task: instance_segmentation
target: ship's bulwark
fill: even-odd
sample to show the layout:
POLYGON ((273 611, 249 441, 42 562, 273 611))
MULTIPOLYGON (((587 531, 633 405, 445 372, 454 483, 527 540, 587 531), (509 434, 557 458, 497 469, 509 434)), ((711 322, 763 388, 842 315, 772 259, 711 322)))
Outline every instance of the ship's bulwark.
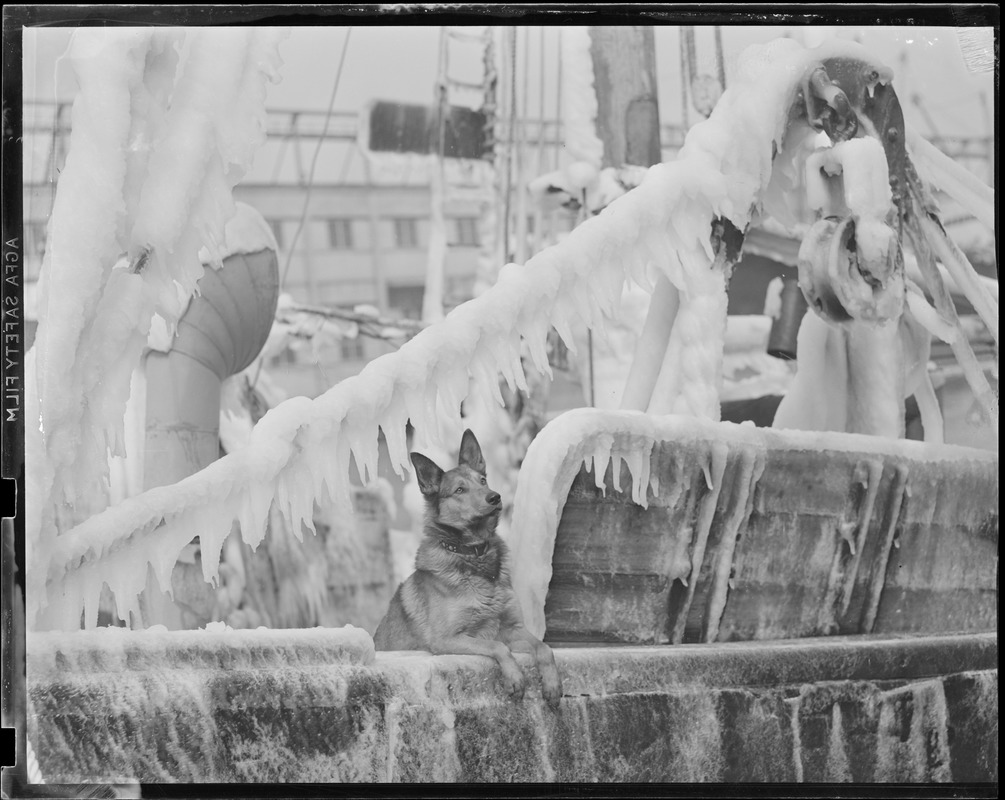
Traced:
POLYGON ((647 644, 781 639, 835 634, 979 632, 996 630, 998 615, 998 453, 828 433, 813 447, 812 433, 722 425, 668 427, 672 435, 654 444, 649 467, 648 506, 632 502, 633 475, 622 460, 617 482, 608 463, 602 489, 584 468, 572 483, 557 531, 546 603, 547 642, 647 644))
POLYGON ((782 641, 642 647, 557 648, 565 694, 556 708, 543 702, 530 656, 517 657, 532 679, 526 699, 516 703, 503 693, 497 668, 489 658, 373 652, 366 634, 356 629, 274 631, 275 642, 256 641, 236 632, 124 632, 113 639, 101 631, 29 637, 29 734, 44 778, 50 783, 136 779, 149 782, 398 781, 869 781, 924 782, 997 780, 997 639, 995 634, 831 637, 782 641), (157 647, 133 643, 131 637, 158 636, 157 647))

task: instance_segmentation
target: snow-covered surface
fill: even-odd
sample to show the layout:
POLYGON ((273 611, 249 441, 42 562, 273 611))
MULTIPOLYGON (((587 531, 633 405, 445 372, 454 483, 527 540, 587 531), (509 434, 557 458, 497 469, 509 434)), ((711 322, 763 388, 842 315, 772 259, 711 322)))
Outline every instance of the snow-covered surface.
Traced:
MULTIPOLYGON (((214 254, 221 260, 218 264, 213 262, 214 256, 206 246, 199 250, 198 257, 203 266, 222 267, 222 260, 234 255, 255 253, 265 250, 271 250, 278 253, 279 248, 272 231, 265 219, 257 210, 245 203, 234 202, 234 214, 225 224, 223 238, 214 254)), ((170 350, 174 339, 173 326, 160 314, 153 315, 146 345, 151 349, 166 353, 170 350)), ((180 285, 178 285, 180 312, 178 319, 185 315, 194 294, 186 295, 180 285)))
POLYGON ((348 625, 341 628, 272 629, 261 627, 254 629, 234 629, 218 621, 198 630, 170 631, 159 625, 142 630, 114 627, 85 631, 47 633, 27 632, 26 643, 34 669, 33 679, 40 680, 39 672, 48 669, 55 671, 118 671, 139 668, 130 661, 141 655, 144 665, 156 665, 159 661, 163 668, 178 666, 188 668, 208 666, 201 659, 193 659, 190 651, 197 651, 213 661, 219 660, 222 666, 260 666, 262 658, 242 657, 239 652, 269 650, 309 656, 313 650, 324 650, 330 663, 371 664, 375 657, 374 643, 364 629, 348 625), (172 656, 187 652, 191 655, 177 659, 172 656))
MULTIPOLYGON (((267 249, 279 252, 279 247, 271 228, 260 212, 243 202, 234 202, 234 213, 225 224, 222 242, 218 245, 217 256, 222 260, 232 255, 254 253, 267 249)), ((203 246, 198 254, 201 263, 205 265, 212 264, 213 260, 209 250, 203 246)))
MULTIPOLYGON (((963 459, 997 463, 997 455, 967 448, 832 432, 782 431, 674 415, 657 417, 636 411, 603 411, 581 408, 560 416, 547 425, 530 446, 519 477, 510 543, 513 581, 529 631, 541 637, 545 629, 544 606, 552 571, 552 558, 559 518, 571 485, 584 463, 602 488, 609 464, 617 482, 622 461, 631 473, 631 486, 614 487, 631 495, 633 501, 646 508, 649 490, 659 494, 658 480, 650 471, 650 457, 656 442, 710 441, 713 455, 721 451, 723 457, 728 446, 819 451, 826 450, 905 457, 924 462, 963 459)), ((713 471, 711 463, 705 471, 710 488, 714 488, 713 471)))
POLYGON ((881 141, 870 137, 863 137, 836 143, 832 146, 815 151, 806 161, 807 198, 809 207, 829 214, 827 193, 820 171, 824 170, 829 175, 843 175, 844 200, 851 213, 857 216, 883 219, 892 207, 892 192, 889 180, 887 160, 881 141))

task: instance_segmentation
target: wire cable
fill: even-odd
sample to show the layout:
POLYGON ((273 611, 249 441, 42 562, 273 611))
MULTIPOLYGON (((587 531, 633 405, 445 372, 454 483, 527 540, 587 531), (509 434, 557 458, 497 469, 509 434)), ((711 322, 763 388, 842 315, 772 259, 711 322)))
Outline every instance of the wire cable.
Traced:
POLYGON ((510 72, 509 103, 508 113, 509 118, 507 134, 503 229, 503 253, 505 262, 510 262, 510 230, 511 198, 513 181, 514 143, 516 120, 516 89, 517 85, 516 76, 516 28, 510 27, 506 29, 509 38, 508 59, 510 72))
MULTIPOLYGON (((351 25, 347 29, 342 51, 329 101, 322 133, 317 142, 309 171, 303 207, 297 229, 288 249, 279 288, 280 294, 284 288, 297 243, 305 225, 309 207, 315 172, 320 151, 325 139, 333 112, 335 100, 343 69, 348 48, 349 39, 352 31, 351 25)), ((254 378, 249 386, 253 391, 261 374, 264 363, 264 359, 260 355, 254 378)))
POLYGON ((285 284, 296 245, 305 225, 308 213, 315 172, 321 148, 327 135, 329 125, 333 112, 335 99, 339 85, 348 48, 349 39, 352 31, 351 25, 347 30, 342 52, 329 101, 322 133, 317 142, 309 171, 303 207, 297 228, 286 255, 286 261, 280 282, 280 293, 285 284))

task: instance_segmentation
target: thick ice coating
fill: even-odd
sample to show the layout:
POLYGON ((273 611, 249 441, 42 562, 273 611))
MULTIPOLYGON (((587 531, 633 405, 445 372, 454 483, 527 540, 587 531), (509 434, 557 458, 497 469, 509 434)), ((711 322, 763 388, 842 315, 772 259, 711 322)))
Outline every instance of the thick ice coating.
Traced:
MULTIPOLYGON (((525 342, 534 367, 548 375, 547 336, 552 325, 570 346, 576 320, 596 329, 614 312, 626 280, 649 286, 652 274, 664 274, 681 292, 677 343, 667 349, 679 359, 677 387, 665 394, 674 413, 717 418, 726 307, 723 278, 713 276, 712 221, 724 217, 744 231, 772 176, 772 153, 780 151, 788 110, 808 65, 821 58, 842 54, 870 60, 859 46, 843 42, 808 51, 790 39, 746 50, 737 69, 737 81, 726 91, 710 118, 692 129, 677 161, 652 166, 642 184, 575 229, 566 239, 520 265, 506 264, 493 288, 461 306, 402 346, 313 400, 294 397, 270 411, 255 428, 247 445, 179 483, 145 492, 88 518, 51 542, 51 560, 38 571, 47 585, 29 595, 31 619, 45 604, 56 604, 64 627, 76 628, 83 608, 87 625, 93 625, 102 584, 111 587, 123 616, 136 606, 148 562, 164 587, 180 551, 194 535, 200 535, 205 579, 214 580, 222 542, 236 519, 246 542, 255 547, 265 534, 270 506, 274 503, 296 532, 312 528, 314 503, 333 502, 340 513, 351 513, 349 477, 351 458, 366 481, 377 475, 378 430, 385 435, 392 463, 399 472, 409 469, 405 437, 407 422, 432 441, 453 428, 473 380, 479 390, 499 400, 498 376, 519 389, 527 385, 521 362, 521 341, 525 342)), ((646 442, 658 434, 659 417, 634 414, 632 447, 619 427, 624 414, 609 424, 598 418, 596 428, 577 439, 580 456, 593 455, 600 475, 608 457, 629 460, 636 502, 644 502, 648 487, 646 442)), ((193 228, 206 233, 223 214, 208 198, 193 205, 193 228)), ((130 239, 136 247, 153 244, 150 259, 157 257, 165 231, 148 225, 130 239)), ((531 550, 544 557, 550 529, 535 524, 519 535, 535 537, 531 550)), ((540 497, 517 499, 517 514, 531 515, 540 497)), ((540 583, 550 562, 528 568, 528 578, 540 583)), ((193 84, 191 104, 204 109, 206 99, 193 84)), ((548 479, 548 499, 562 497, 554 479, 548 479)), ((181 127, 200 146, 199 125, 181 127)), ((536 468, 525 466, 520 483, 533 482, 536 468)), ((190 228, 169 216, 171 231, 186 231, 190 228)), ((559 429, 566 432, 585 418, 576 415, 559 429)), ((165 197, 178 197, 177 187, 165 187, 165 197)), ((187 273, 176 278, 186 285, 193 277, 187 273)), ((193 235, 195 252, 203 242, 193 235)))
MULTIPOLYGON (((573 481, 584 465, 593 475, 598 487, 603 487, 609 465, 612 469, 615 490, 631 494, 633 502, 646 507, 651 496, 675 487, 661 487, 651 471, 651 456, 656 443, 707 442, 705 472, 712 496, 721 488, 722 467, 728 448, 750 450, 750 491, 760 474, 758 453, 769 447, 816 451, 829 450, 909 457, 919 462, 958 458, 998 460, 996 455, 948 445, 935 446, 912 441, 821 431, 781 431, 675 415, 655 416, 636 411, 603 411, 581 408, 561 415, 546 426, 529 448, 518 479, 510 543, 513 583, 529 630, 537 636, 545 635, 545 602, 551 578, 556 535, 564 503, 573 481), (622 460, 631 474, 631 487, 617 485, 622 460)), ((686 555, 670 578, 688 579, 692 564, 702 564, 701 540, 697 536, 690 559, 686 555)), ((725 597, 712 597, 709 604, 725 602, 725 597)))
POLYGON ((39 283, 39 325, 35 346, 26 364, 28 391, 26 441, 29 506, 26 523, 30 581, 44 580, 45 565, 34 560, 48 556, 55 535, 105 508, 108 502, 108 453, 124 455, 123 419, 133 368, 139 363, 155 312, 173 329, 204 269, 199 250, 206 248, 208 261, 219 264, 224 224, 235 210, 231 192, 264 137, 265 82, 277 76, 280 29, 127 29, 83 28, 75 31, 67 56, 80 88, 73 105, 73 125, 68 155, 58 183, 39 283))

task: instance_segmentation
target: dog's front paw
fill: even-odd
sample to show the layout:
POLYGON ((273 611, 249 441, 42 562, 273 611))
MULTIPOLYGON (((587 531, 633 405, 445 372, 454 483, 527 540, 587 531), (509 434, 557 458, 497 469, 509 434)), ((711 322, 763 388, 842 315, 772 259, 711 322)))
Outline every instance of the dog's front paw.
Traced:
POLYGON ((554 705, 558 703, 562 695, 562 686, 560 677, 557 670, 546 670, 542 672, 542 692, 543 696, 547 702, 554 705))
POLYGON ((525 691, 526 681, 519 667, 515 665, 503 665, 502 669, 503 675, 503 683, 506 690, 516 701, 522 699, 525 691))

